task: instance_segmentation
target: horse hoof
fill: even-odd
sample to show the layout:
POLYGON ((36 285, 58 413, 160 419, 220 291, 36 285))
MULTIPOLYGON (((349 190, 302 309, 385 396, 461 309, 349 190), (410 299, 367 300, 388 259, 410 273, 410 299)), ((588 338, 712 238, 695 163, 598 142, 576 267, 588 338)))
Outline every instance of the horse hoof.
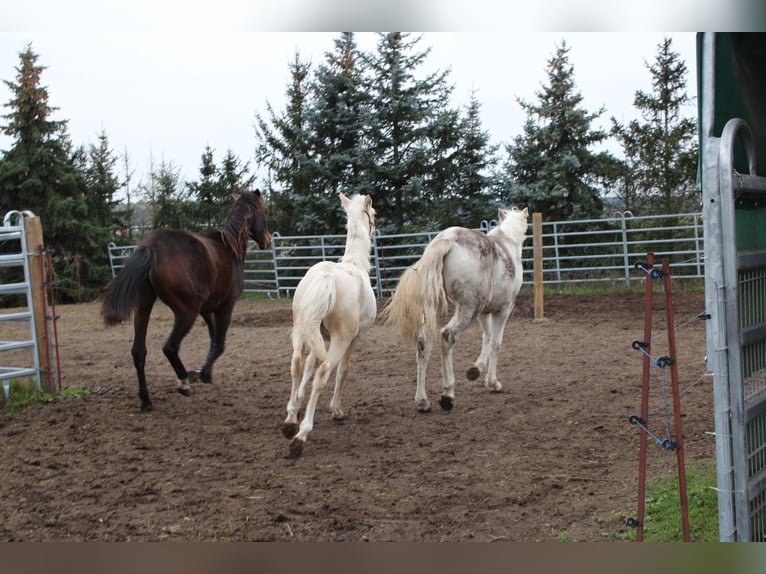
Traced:
POLYGON ((185 396, 190 396, 191 394, 191 387, 186 383, 180 383, 177 387, 177 391, 181 394, 185 396))
POLYGON ((498 382, 497 381, 493 384, 487 384, 487 386, 493 394, 494 393, 501 393, 503 389, 502 385, 498 382))
POLYGON ((473 381, 478 379, 480 375, 480 371, 476 366, 469 368, 466 373, 466 376, 468 380, 473 381))
POLYGON ((453 398, 448 396, 442 396, 440 399, 439 403, 442 409, 446 411, 451 411, 453 407, 453 398))
POLYGON ((343 421, 345 418, 345 414, 341 411, 340 411, 333 412, 332 417, 333 421, 339 422, 343 421))
POLYGON ((296 423, 290 423, 284 422, 286 423, 282 423, 281 430, 284 437, 288 439, 292 439, 298 432, 300 426, 296 423))
POLYGON ((289 454, 290 458, 294 459, 299 458, 302 454, 305 441, 301 440, 295 437, 291 442, 289 446, 289 454))
POLYGON ((151 402, 146 402, 148 403, 142 403, 141 406, 141 411, 144 412, 149 412, 153 410, 153 406, 151 402))
POLYGON ((431 408, 430 402, 426 399, 422 400, 417 402, 417 408, 418 412, 423 412, 421 413, 430 412, 431 408))

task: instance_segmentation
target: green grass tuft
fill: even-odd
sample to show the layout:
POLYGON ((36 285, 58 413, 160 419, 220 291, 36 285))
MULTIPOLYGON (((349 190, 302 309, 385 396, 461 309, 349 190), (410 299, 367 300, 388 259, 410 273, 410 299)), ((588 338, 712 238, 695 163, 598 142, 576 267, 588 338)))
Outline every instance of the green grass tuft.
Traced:
POLYGON ((89 395, 88 391, 80 389, 62 389, 59 393, 53 394, 43 390, 38 390, 34 379, 30 378, 23 378, 9 380, 9 394, 5 404, 5 411, 21 409, 36 404, 40 404, 73 398, 77 398, 89 395))
MULTIPOLYGON (((712 542, 719 542, 719 530, 717 500, 717 493, 714 489, 717 484, 715 463, 686 463, 687 498, 689 515, 690 534, 693 541, 712 542)), ((683 541, 678 480, 675 473, 672 477, 655 479, 647 483, 647 490, 643 532, 645 541, 654 542, 664 542, 683 541)), ((636 534, 634 529, 619 537, 626 540, 636 540, 636 534)))

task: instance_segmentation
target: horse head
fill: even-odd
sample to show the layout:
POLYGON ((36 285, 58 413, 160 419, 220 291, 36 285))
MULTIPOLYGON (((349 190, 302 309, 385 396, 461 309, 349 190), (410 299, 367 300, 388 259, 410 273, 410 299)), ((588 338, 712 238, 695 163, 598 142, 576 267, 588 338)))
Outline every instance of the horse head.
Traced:
POLYGON ((257 189, 251 193, 256 199, 256 206, 249 224, 249 235, 258 245, 260 249, 265 249, 270 246, 271 236, 267 226, 267 218, 266 216, 267 210, 262 198, 260 190, 257 189))

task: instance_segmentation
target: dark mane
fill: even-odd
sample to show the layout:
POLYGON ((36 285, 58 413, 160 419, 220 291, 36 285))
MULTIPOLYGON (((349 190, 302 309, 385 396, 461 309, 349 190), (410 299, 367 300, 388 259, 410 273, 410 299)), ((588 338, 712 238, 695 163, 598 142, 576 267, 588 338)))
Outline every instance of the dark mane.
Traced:
POLYGON ((248 228, 251 220, 255 213, 266 211, 261 196, 257 193, 247 192, 243 192, 238 199, 232 208, 225 225, 221 232, 225 244, 229 246, 239 261, 243 259, 248 237, 248 228))

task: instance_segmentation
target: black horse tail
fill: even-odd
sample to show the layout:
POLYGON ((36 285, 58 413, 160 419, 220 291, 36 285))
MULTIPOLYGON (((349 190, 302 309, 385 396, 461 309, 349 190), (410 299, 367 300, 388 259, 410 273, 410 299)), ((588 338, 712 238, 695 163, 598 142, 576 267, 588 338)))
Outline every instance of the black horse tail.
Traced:
POLYGON ((153 250, 144 246, 139 246, 133 252, 117 275, 109 282, 102 308, 103 321, 107 325, 115 325, 129 318, 138 304, 142 287, 147 279, 155 258, 153 250))

